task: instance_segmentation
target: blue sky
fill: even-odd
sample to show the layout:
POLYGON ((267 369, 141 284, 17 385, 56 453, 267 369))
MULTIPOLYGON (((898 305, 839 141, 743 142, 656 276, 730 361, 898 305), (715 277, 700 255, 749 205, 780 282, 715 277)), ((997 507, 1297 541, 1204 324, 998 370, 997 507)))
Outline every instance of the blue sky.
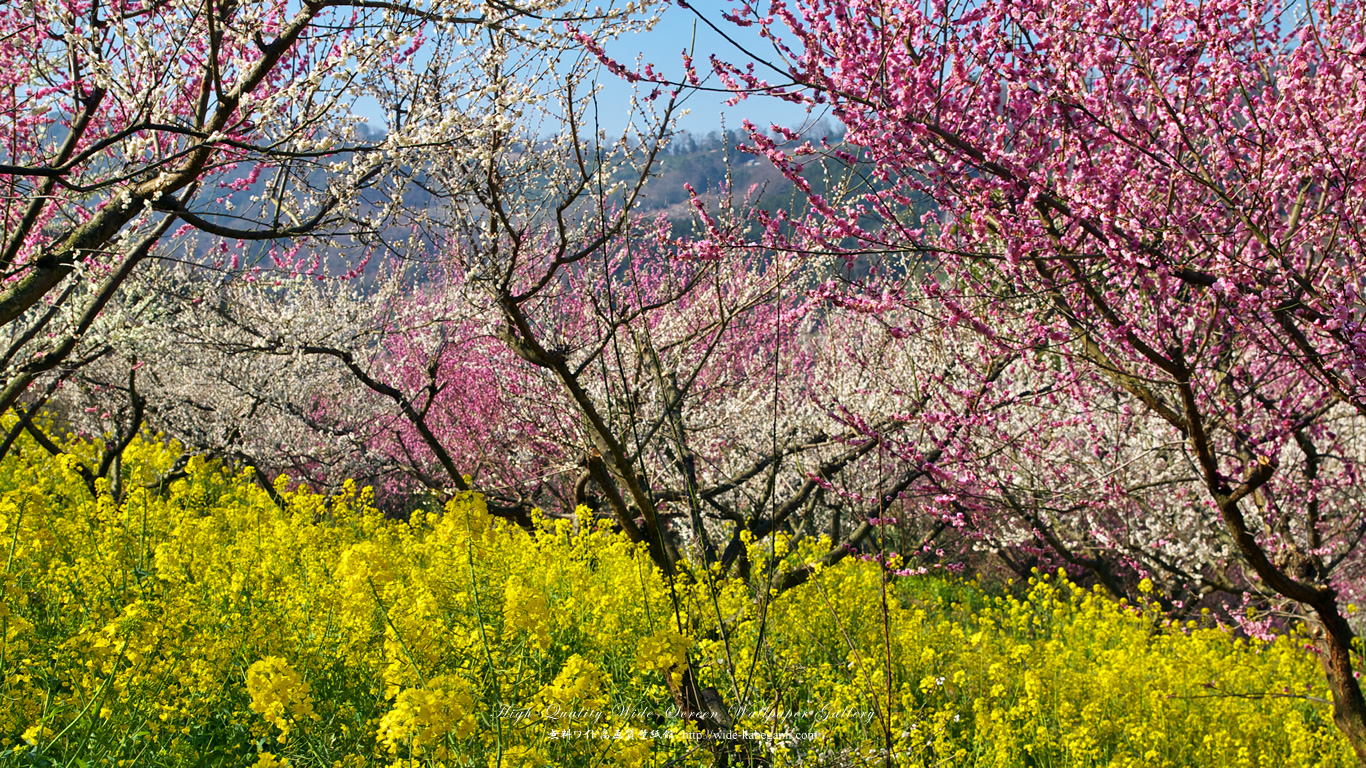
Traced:
MULTIPOLYGON (((713 53, 725 60, 742 65, 747 61, 742 53, 686 9, 670 4, 663 9, 661 19, 652 31, 620 38, 606 46, 609 53, 628 66, 637 60, 655 65, 656 70, 677 81, 683 78, 682 51, 690 48, 700 77, 710 74, 709 57, 713 53)), ((804 107, 768 98, 753 98, 727 108, 725 94, 695 91, 688 95, 682 107, 689 112, 676 120, 677 128, 701 136, 725 128, 741 129, 743 120, 748 119, 764 127, 776 123, 794 129, 820 120, 821 114, 808 114, 804 107)), ((625 127, 632 93, 631 87, 604 69, 600 73, 603 88, 599 96, 599 124, 610 134, 617 134, 625 127)), ((693 0, 693 6, 757 55, 771 51, 770 45, 749 30, 730 25, 721 18, 721 13, 732 9, 733 0, 693 0)), ((355 114, 366 118, 372 126, 383 126, 384 118, 376 102, 366 97, 355 105, 355 114)), ((704 80, 704 85, 720 87, 712 76, 704 80)), ((766 78, 776 82, 779 78, 771 73, 763 73, 766 78)))
MULTIPOLYGON (((724 60, 739 64, 745 63, 744 55, 688 10, 671 5, 665 9, 657 26, 650 32, 622 38, 607 48, 624 63, 633 62, 638 55, 672 78, 681 79, 683 71, 681 53, 690 47, 700 76, 709 72, 708 57, 714 53, 724 60)), ((821 116, 808 115, 804 107, 766 98, 749 99, 733 107, 726 107, 726 95, 694 91, 683 106, 691 112, 677 121, 680 129, 703 135, 721 127, 723 116, 727 128, 738 129, 745 118, 763 126, 773 123, 795 128, 821 116)), ((693 6, 747 48, 760 56, 772 50, 770 44, 748 30, 730 25, 721 18, 721 12, 730 10, 734 4, 731 0, 693 0, 693 6)), ((624 118, 612 123, 612 115, 625 115, 631 91, 625 84, 604 82, 605 88, 599 102, 603 113, 600 118, 607 129, 620 128, 624 118)), ((779 79, 769 73, 759 74, 773 82, 779 79)), ((603 72, 603 78, 612 78, 611 73, 603 72)), ((712 79, 707 85, 720 85, 712 79)))

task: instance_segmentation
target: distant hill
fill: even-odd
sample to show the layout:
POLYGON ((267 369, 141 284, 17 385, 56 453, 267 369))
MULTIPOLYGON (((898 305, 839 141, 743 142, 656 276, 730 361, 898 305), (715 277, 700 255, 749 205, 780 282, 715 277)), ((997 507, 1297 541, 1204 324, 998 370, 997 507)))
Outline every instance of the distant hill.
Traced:
MULTIPOLYGON (((767 160, 735 148, 749 143, 749 137, 741 131, 716 131, 701 137, 683 131, 674 138, 656 163, 654 176, 644 191, 645 199, 638 210, 645 213, 664 212, 673 223, 675 235, 682 236, 692 231, 693 215, 686 186, 690 185, 715 207, 727 205, 756 207, 768 210, 785 210, 797 216, 805 206, 804 196, 797 194, 791 182, 767 160)), ((818 192, 826 187, 825 170, 820 161, 806 162, 803 175, 818 192)), ((826 126, 824 132, 810 136, 817 145, 823 137, 836 144, 842 135, 826 126)))
MULTIPOLYGON (((668 145, 656 158, 652 174, 638 203, 637 211, 646 215, 662 213, 670 220, 674 237, 685 237, 695 232, 697 224, 686 187, 692 186, 713 211, 756 207, 771 211, 784 210, 798 218, 806 204, 804 196, 796 193, 793 184, 766 160, 736 149, 750 140, 744 132, 731 130, 698 135, 683 130, 674 136, 668 145)), ((402 205, 415 212, 441 206, 441 202, 428 186, 420 182, 405 186, 402 205)), ((818 192, 829 184, 821 161, 806 162, 803 175, 818 192)), ((273 244, 269 241, 250 243, 243 264, 269 266, 266 254, 273 244)), ((209 256, 216 238, 201 235, 191 246, 195 260, 212 263, 222 258, 209 256)), ((343 272, 354 267, 355 255, 331 251, 323 256, 334 271, 343 272)), ((382 141, 384 135, 361 125, 359 139, 370 142, 382 141)), ((827 128, 822 134, 810 136, 814 144, 827 137, 832 144, 837 143, 841 135, 827 128)), ((228 175, 224 182, 245 177, 250 168, 243 167, 228 175)), ((364 271, 370 276, 380 267, 380 259, 369 263, 364 271)), ((828 165, 832 175, 848 173, 844 167, 833 163, 828 165)), ((393 236, 400 239, 411 235, 410 229, 394 229, 393 236)), ((231 215, 223 211, 223 223, 232 223, 231 215)), ((218 219, 213 211, 204 211, 205 218, 218 219)), ((320 187, 326 182, 320 177, 313 181, 320 187)), ((426 268, 415 264, 419 274, 426 268)))

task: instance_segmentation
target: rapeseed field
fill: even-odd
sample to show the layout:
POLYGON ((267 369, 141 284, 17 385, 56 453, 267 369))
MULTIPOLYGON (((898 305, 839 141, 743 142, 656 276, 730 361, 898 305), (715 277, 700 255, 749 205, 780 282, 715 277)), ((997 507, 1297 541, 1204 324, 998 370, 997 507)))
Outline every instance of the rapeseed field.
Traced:
POLYGON ((1270 642, 1241 638, 1206 617, 1182 623, 1166 619, 1154 604, 1126 605, 1052 575, 999 589, 930 576, 892 578, 873 563, 849 559, 778 595, 763 576, 817 559, 829 542, 750 541, 748 581, 696 568, 669 579, 652 567, 645 552, 580 509, 574 519, 540 519, 532 533, 492 519, 477 494, 462 494, 401 521, 381 516, 367 490, 351 486, 331 497, 276 481, 279 505, 251 475, 192 457, 182 477, 167 481, 180 449, 150 438, 135 441, 124 454, 119 502, 102 479, 92 495, 74 465, 93 460, 97 448, 74 438, 57 457, 22 439, 0 464, 0 554, 4 559, 0 620, 0 766, 703 766, 714 759, 697 721, 676 708, 670 693, 688 670, 729 707, 724 736, 772 765, 882 765, 888 748, 897 766, 1349 766, 1353 753, 1335 728, 1317 660, 1293 633, 1270 642))

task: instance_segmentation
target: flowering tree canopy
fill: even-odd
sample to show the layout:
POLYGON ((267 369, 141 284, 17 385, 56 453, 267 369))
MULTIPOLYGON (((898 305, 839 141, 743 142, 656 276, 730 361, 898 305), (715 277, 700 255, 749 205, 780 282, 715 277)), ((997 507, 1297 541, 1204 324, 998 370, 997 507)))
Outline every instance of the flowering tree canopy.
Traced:
POLYGON ((422 182, 433 157, 456 150, 469 158, 493 150, 488 139, 517 117, 524 105, 546 97, 539 82, 573 46, 566 21, 606 37, 634 23, 617 11, 604 12, 568 3, 488 4, 451 0, 417 3, 267 0, 191 2, 154 0, 21 1, 0 8, 0 186, 4 191, 0 248, 0 325, 9 337, 0 361, 5 377, 0 403, 7 408, 38 375, 65 362, 133 268, 148 255, 229 266, 267 261, 286 270, 320 273, 327 255, 349 256, 348 269, 410 233, 423 213, 403 210, 404 190, 422 182), (386 112, 387 134, 365 130, 352 111, 362 98, 386 112))
MULTIPOLYGON (((797 220, 775 211, 766 223, 777 248, 799 236, 826 251, 873 259, 880 254, 915 254, 912 271, 855 281, 852 293, 880 298, 889 310, 924 301, 937 314, 980 334, 985 349, 1058 362, 1048 396, 1102 411, 1110 401, 1143 411, 1156 439, 1144 449, 1113 450, 1114 439, 1098 429, 1092 461, 1113 504, 1134 514, 1092 519, 1111 541, 1132 540, 1126 530, 1154 513, 1141 484, 1125 485, 1133 464, 1161 460, 1181 465, 1167 480, 1200 492, 1187 502, 1218 524, 1218 536, 1202 533, 1188 544, 1205 555, 1197 580, 1232 573, 1218 552, 1235 555, 1234 588, 1259 588, 1299 606, 1317 629, 1338 722, 1366 760, 1366 707, 1352 669, 1350 628, 1338 602, 1359 578, 1363 515, 1358 492, 1363 412, 1358 263, 1362 257, 1366 78, 1366 7, 1356 3, 1200 2, 1055 2, 999 0, 968 4, 804 0, 743 4, 726 20, 757 29, 773 44, 769 58, 744 68, 714 60, 714 69, 742 98, 759 93, 828 108, 849 129, 841 146, 821 146, 752 126, 752 145, 807 191, 814 214, 797 220), (808 156, 829 156, 868 169, 864 185, 845 196, 818 195, 801 173, 808 156)), ((964 486, 992 487, 1054 520, 1076 510, 1061 490, 1077 482, 1079 470, 1049 461, 1058 448, 1047 430, 1015 433, 1006 446, 1063 471, 1031 479, 987 455, 964 486)))

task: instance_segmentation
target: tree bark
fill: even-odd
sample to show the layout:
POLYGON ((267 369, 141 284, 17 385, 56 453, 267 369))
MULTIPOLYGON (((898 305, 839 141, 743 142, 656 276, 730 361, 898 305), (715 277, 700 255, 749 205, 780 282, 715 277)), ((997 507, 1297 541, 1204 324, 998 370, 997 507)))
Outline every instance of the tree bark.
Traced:
POLYGON ((1351 648, 1355 636, 1346 619, 1338 609, 1335 598, 1323 600, 1313 606, 1321 624, 1315 627, 1322 665, 1332 694, 1334 722, 1347 738, 1362 765, 1366 766, 1366 701, 1352 665, 1351 648))

